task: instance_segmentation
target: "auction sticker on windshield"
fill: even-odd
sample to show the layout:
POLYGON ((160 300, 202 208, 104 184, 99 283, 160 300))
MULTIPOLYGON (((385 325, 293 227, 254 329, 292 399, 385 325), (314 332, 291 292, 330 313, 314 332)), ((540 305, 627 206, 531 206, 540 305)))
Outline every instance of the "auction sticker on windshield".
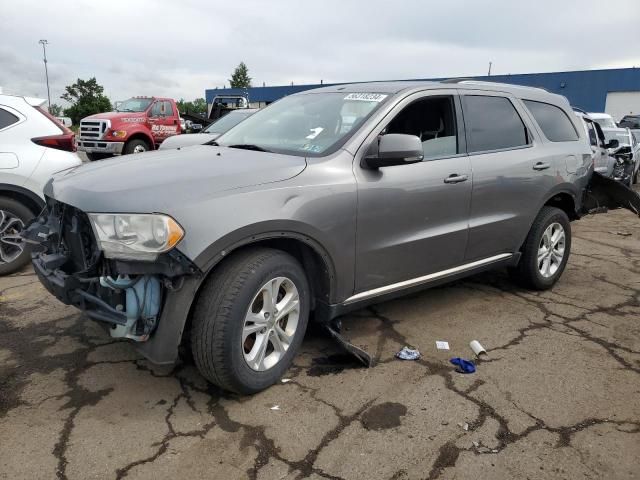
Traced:
POLYGON ((380 102, 384 100, 388 95, 384 94, 374 93, 350 93, 343 99, 346 100, 364 101, 371 102, 380 102))

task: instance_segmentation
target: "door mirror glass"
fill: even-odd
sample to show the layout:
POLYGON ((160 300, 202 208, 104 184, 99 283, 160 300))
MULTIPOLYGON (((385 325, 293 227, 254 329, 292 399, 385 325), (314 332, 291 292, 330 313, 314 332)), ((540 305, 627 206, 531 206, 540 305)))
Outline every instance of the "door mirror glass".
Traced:
POLYGON ((377 152, 367 156, 364 159, 364 166, 373 169, 384 167, 408 164, 422 161, 424 156, 422 143, 419 137, 413 135, 403 134, 387 134, 379 137, 377 148, 377 152))

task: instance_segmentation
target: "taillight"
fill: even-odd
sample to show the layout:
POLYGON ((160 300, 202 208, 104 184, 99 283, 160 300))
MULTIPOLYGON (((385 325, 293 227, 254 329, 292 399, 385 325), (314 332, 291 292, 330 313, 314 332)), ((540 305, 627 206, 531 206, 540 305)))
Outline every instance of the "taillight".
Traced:
POLYGON ((72 133, 68 134, 45 136, 32 138, 33 142, 41 146, 72 152, 76 152, 76 147, 74 139, 75 135, 72 133))

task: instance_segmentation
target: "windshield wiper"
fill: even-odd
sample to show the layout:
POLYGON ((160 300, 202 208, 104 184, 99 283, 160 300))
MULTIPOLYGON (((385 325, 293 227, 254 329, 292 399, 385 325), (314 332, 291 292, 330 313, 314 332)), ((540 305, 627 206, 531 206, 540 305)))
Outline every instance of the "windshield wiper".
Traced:
POLYGON ((257 145, 251 144, 233 144, 235 145, 230 145, 227 147, 232 148, 250 150, 264 152, 270 152, 269 150, 265 149, 264 148, 257 145))

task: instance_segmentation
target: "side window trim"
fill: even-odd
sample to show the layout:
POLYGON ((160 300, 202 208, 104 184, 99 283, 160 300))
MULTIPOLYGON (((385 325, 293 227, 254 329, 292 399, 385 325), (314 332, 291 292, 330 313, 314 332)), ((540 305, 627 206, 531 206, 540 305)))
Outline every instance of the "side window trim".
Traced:
POLYGON ((461 104, 464 104, 464 97, 471 96, 477 96, 498 97, 507 99, 511 104, 519 117, 526 130, 526 135, 528 143, 520 146, 470 152, 468 148, 469 143, 468 134, 469 131, 467 121, 464 115, 464 107, 462 107, 462 117, 464 120, 464 126, 466 145, 466 155, 472 156, 520 150, 533 148, 536 139, 533 133, 533 129, 529 118, 523 116, 522 107, 515 102, 511 95, 505 92, 501 92, 474 90, 468 91, 461 91, 459 95, 461 104))

